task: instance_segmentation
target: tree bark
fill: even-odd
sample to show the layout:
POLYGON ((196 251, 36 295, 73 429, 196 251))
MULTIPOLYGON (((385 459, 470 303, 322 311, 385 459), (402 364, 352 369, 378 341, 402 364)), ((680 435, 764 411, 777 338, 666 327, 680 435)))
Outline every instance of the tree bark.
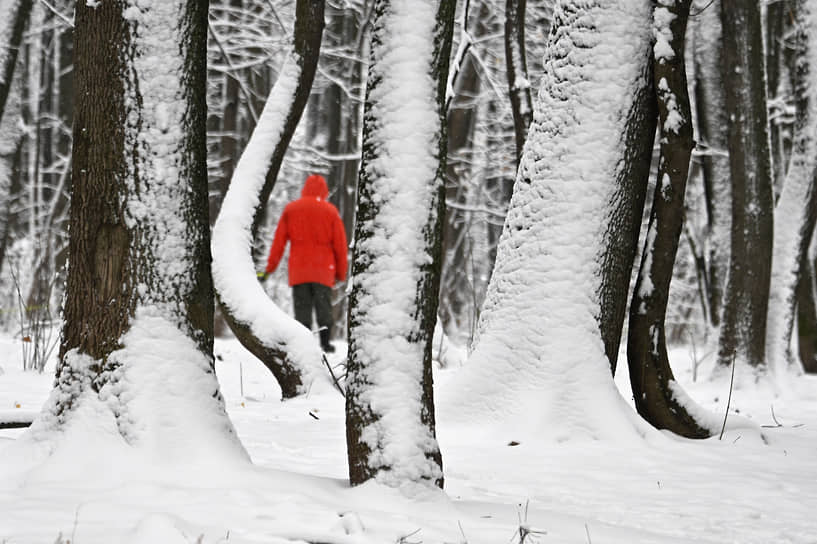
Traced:
POLYGON ((443 487, 442 457, 436 441, 431 355, 440 279, 442 222, 444 215, 444 180, 446 160, 445 101, 455 5, 453 0, 441 0, 435 14, 433 3, 422 0, 375 0, 371 50, 364 116, 363 155, 358 186, 359 195, 352 269, 354 282, 349 301, 349 351, 347 365, 346 429, 350 482, 355 486, 371 479, 396 487, 416 484, 443 487), (407 39, 418 48, 415 59, 398 70, 389 60, 402 58, 407 39), (400 93, 403 76, 427 83, 406 94, 400 93), (397 282, 405 288, 384 298, 383 282, 397 282), (410 36, 395 36, 395 28, 409 28, 405 22, 413 20, 410 36), (405 399, 394 399, 396 387, 405 399), (393 225, 397 213, 406 218, 393 225))
POLYGON ((51 414, 61 422, 78 400, 96 392, 112 412, 126 441, 137 440, 147 432, 162 436, 163 429, 152 421, 135 421, 145 395, 162 395, 179 405, 179 418, 195 407, 213 406, 186 423, 220 418, 229 429, 213 368, 213 294, 210 267, 206 150, 206 67, 207 1, 175 0, 140 7, 125 1, 105 1, 92 8, 82 1, 76 4, 75 51, 76 97, 72 164, 73 194, 70 213, 70 261, 64 307, 64 324, 51 414), (167 364, 192 380, 180 389, 139 372, 137 361, 167 362, 166 338, 186 350, 167 364), (163 324, 152 332, 150 346, 135 348, 128 343, 144 337, 146 324, 163 324))
POLYGON ((732 193, 732 217, 729 272, 725 295, 723 319, 719 341, 718 361, 721 366, 730 366, 735 358, 758 370, 764 368, 766 328, 772 252, 773 204, 772 181, 768 135, 768 125, 760 8, 757 1, 721 0, 721 16, 724 49, 722 75, 726 92, 726 109, 728 116, 731 183, 732 193))
POLYGON ((805 372, 813 374, 817 373, 817 303, 815 305, 814 270, 807 256, 803 260, 800 278, 797 289, 797 315, 799 358, 805 372))
POLYGON ((653 19, 657 42, 654 48, 654 82, 657 92, 660 134, 660 153, 655 193, 645 246, 630 308, 629 335, 627 353, 633 396, 638 413, 654 426, 690 438, 707 438, 711 434, 687 409, 685 395, 681 395, 671 369, 667 353, 665 320, 671 280, 684 218, 684 198, 691 154, 694 145, 684 57, 684 40, 691 0, 661 0, 656 3, 653 19))
POLYGON ((728 125, 721 71, 723 43, 719 13, 720 0, 715 1, 694 18, 695 32, 695 97, 698 134, 698 147, 701 152, 702 174, 707 217, 706 240, 702 249, 705 253, 706 300, 708 309, 707 319, 713 327, 718 327, 721 322, 724 289, 729 262, 729 231, 731 223, 731 196, 729 162, 728 125))
POLYGON ((528 128, 532 119, 533 111, 525 48, 525 26, 526 0, 506 0, 505 43, 506 70, 514 125, 517 165, 519 164, 528 128))

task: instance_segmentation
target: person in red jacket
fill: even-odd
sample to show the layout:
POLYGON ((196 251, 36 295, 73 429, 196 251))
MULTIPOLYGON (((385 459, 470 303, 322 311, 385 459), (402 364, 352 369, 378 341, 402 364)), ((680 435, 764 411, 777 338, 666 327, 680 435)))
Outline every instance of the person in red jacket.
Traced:
POLYGON ((335 281, 345 281, 347 268, 347 244, 344 226, 337 209, 326 200, 329 194, 326 182, 322 176, 314 174, 307 177, 299 199, 286 205, 277 226, 263 278, 276 269, 283 255, 286 243, 290 241, 290 253, 288 267, 289 284, 292 288, 295 319, 311 330, 313 308, 316 314, 321 346, 325 352, 334 352, 335 348, 330 342, 333 321, 330 294, 335 281))

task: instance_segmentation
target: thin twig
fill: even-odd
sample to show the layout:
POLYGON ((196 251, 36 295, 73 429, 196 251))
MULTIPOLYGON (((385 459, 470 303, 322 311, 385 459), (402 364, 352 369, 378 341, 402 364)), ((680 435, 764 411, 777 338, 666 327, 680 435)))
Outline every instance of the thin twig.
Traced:
POLYGON ((333 380, 334 385, 337 389, 345 398, 346 396, 345 390, 343 388, 340 384, 338 379, 335 374, 330 364, 329 363, 325 354, 322 354, 322 359, 325 365, 328 369, 333 380))
POLYGON ((42 4, 46 6, 49 11, 50 11, 69 26, 69 27, 74 28, 75 25, 73 21, 63 14, 57 10, 55 6, 54 6, 46 0, 39 0, 42 4))
POLYGON ((725 413, 722 428, 720 433, 719 440, 723 440, 722 439, 725 429, 726 423, 730 406, 734 380, 735 366, 735 355, 733 355, 732 360, 732 364, 729 394, 725 413))

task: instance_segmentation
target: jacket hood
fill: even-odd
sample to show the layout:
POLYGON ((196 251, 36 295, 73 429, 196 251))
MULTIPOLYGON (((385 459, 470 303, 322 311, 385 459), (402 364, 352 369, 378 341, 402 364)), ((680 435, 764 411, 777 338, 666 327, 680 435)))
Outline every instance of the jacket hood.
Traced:
POLYGON ((325 200, 329 194, 327 184, 324 177, 320 175, 314 174, 307 177, 307 178, 301 194, 302 197, 316 197, 325 200))

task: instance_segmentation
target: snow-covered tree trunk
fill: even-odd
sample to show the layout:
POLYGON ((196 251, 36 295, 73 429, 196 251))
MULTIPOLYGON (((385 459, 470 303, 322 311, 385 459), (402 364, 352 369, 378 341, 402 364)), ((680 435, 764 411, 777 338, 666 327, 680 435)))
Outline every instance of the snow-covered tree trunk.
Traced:
POLYGON ((213 278, 216 292, 225 320, 242 345, 262 361, 273 374, 280 385, 283 398, 290 398, 307 391, 321 370, 320 350, 310 331, 290 317, 269 299, 256 279, 252 248, 262 213, 276 180, 284 155, 306 105, 316 70, 324 21, 324 1, 299 0, 296 5, 295 29, 292 49, 272 90, 259 120, 237 166, 213 230, 213 278))
POLYGON ((785 371, 788 366, 795 362, 790 345, 795 314, 796 292, 802 273, 802 264, 805 260, 817 219, 817 76, 817 42, 815 32, 817 28, 817 7, 805 0, 797 0, 791 8, 796 18, 793 40, 796 53, 795 98, 796 112, 791 161, 774 214, 774 241, 767 327, 767 363, 777 372, 785 371))
POLYGON ((656 106, 651 79, 652 3, 648 0, 565 0, 557 3, 545 61, 545 71, 498 251, 479 325, 479 337, 459 385, 447 397, 440 417, 469 422, 480 427, 496 421, 502 440, 520 440, 526 433, 555 440, 592 437, 614 439, 621 436, 634 436, 634 425, 640 425, 614 385, 609 367, 615 360, 642 209, 656 121, 656 106))
POLYGON ((730 258, 718 352, 718 363, 726 367, 736 360, 758 369, 764 367, 767 312, 772 252, 773 202, 764 65, 764 56, 759 2, 755 0, 721 0, 721 21, 723 32, 722 74, 725 91, 728 120, 732 200, 730 258))
POLYGON ((654 54, 654 83, 657 91, 660 137, 660 151, 658 174, 645 246, 630 308, 627 353, 633 396, 638 413, 657 428, 667 429, 689 438, 706 438, 712 433, 694 418, 695 410, 687 410, 687 397, 680 391, 671 369, 667 353, 665 323, 670 284, 684 218, 684 197, 693 143, 692 124, 684 57, 684 40, 691 0, 658 0, 653 16, 655 37, 654 54))
POLYGON ((729 243, 731 219, 731 198, 728 139, 724 92, 721 75, 722 35, 719 12, 721 0, 714 0, 713 4, 696 5, 697 14, 693 19, 695 38, 695 74, 696 111, 698 134, 698 148, 701 158, 707 221, 706 238, 703 250, 706 266, 705 270, 707 290, 705 294, 709 313, 707 317, 713 326, 720 326, 723 301, 723 295, 729 261, 729 243))
POLYGON ((168 446, 188 464, 217 450, 245 456, 225 412, 213 366, 213 295, 210 268, 206 151, 206 63, 207 3, 196 0, 137 0, 76 3, 76 93, 73 156, 73 193, 70 216, 70 263, 64 307, 64 324, 56 384, 39 428, 71 422, 75 416, 108 413, 124 439, 133 446, 168 446))
POLYGON ((363 148, 352 268, 353 284, 350 295, 346 422, 350 481, 354 486, 370 479, 395 487, 443 484, 442 460, 436 437, 431 359, 440 277, 446 139, 445 128, 445 99, 455 2, 423 0, 375 0, 371 52, 365 105, 363 148))
POLYGON ((510 98, 514 122, 517 154, 517 164, 521 157, 523 148, 528 129, 533 115, 533 109, 527 65, 525 45, 525 28, 526 0, 506 0, 505 27, 505 46, 506 68, 510 98))

